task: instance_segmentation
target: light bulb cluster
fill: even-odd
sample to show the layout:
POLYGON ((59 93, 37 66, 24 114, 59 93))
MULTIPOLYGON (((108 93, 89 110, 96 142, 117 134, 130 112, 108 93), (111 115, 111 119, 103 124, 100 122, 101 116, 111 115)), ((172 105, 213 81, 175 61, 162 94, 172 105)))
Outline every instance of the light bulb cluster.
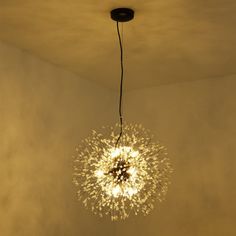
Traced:
POLYGON ((109 215, 113 221, 127 218, 132 213, 136 215, 139 213, 148 214, 153 207, 155 199, 162 201, 167 191, 169 180, 169 176, 172 170, 167 155, 166 150, 162 145, 152 142, 152 138, 149 133, 141 125, 133 124, 123 126, 123 134, 120 142, 116 145, 118 135, 115 130, 120 126, 107 128, 103 135, 94 131, 90 137, 84 140, 83 145, 77 148, 77 152, 74 158, 74 174, 73 181, 75 184, 78 196, 85 206, 100 216, 109 215))
POLYGON ((129 198, 140 191, 144 185, 143 181, 141 176, 146 174, 145 169, 145 163, 140 162, 139 152, 134 150, 132 147, 124 146, 116 148, 112 148, 105 151, 101 159, 96 166, 95 175, 97 178, 98 183, 106 194, 116 198, 119 197, 125 197, 129 198))

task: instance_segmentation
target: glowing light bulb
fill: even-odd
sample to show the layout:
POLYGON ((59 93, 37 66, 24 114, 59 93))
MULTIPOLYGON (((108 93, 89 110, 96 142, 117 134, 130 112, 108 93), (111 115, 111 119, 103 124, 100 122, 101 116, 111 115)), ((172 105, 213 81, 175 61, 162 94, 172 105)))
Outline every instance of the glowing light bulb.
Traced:
POLYGON ((105 173, 101 170, 96 170, 95 172, 95 176, 98 177, 102 177, 104 174, 105 173))
POLYGON ((134 177, 136 175, 137 171, 134 167, 130 167, 127 172, 132 176, 134 177))
POLYGON ((138 156, 139 154, 139 152, 137 151, 133 151, 135 150, 131 151, 130 156, 133 157, 133 158, 138 156))
POLYGON ((121 189, 119 185, 115 186, 112 190, 112 194, 114 197, 118 197, 121 192, 121 189))
POLYGON ((133 188, 127 188, 126 190, 128 195, 131 197, 132 196, 138 192, 137 189, 133 188))
POLYGON ((114 148, 116 149, 111 149, 111 154, 110 154, 112 158, 114 158, 120 155, 121 151, 119 148, 114 148))

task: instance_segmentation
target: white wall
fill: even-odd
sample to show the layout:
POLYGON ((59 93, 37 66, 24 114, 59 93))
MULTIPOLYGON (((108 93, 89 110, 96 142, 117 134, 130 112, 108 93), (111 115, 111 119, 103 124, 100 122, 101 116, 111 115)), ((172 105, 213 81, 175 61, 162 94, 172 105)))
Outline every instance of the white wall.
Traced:
POLYGON ((166 201, 149 216, 145 218, 130 219, 117 225, 117 235, 144 235, 181 236, 185 235, 198 236, 236 236, 235 222, 236 216, 236 190, 235 186, 236 174, 236 76, 217 79, 211 79, 163 86, 132 91, 126 94, 125 113, 128 120, 142 123, 154 133, 157 139, 163 142, 168 149, 175 171, 172 178, 172 183, 166 201))
POLYGON ((168 236, 190 235, 195 236, 236 236, 234 223, 236 216, 235 191, 236 168, 236 130, 235 126, 236 114, 235 104, 236 98, 236 77, 231 77, 168 85, 159 87, 132 91, 125 94, 125 121, 139 122, 148 128, 167 146, 175 171, 166 201, 158 207, 147 217, 133 217, 124 222, 115 223, 98 218, 85 210, 81 204, 75 200, 75 194, 71 181, 71 156, 77 142, 88 135, 91 129, 96 129, 105 124, 113 124, 117 119, 117 94, 98 86, 16 49, 0 44, 0 235, 7 236, 67 236, 120 235, 153 236, 157 235, 168 236))
POLYGON ((114 123, 113 114, 115 94, 99 86, 82 79, 72 74, 47 63, 16 49, 0 43, 0 236, 47 236, 96 235, 100 233, 110 235, 112 228, 109 223, 92 216, 75 200, 76 196, 71 182, 72 174, 71 156, 77 143, 88 135, 92 129, 96 129, 105 124, 114 123))

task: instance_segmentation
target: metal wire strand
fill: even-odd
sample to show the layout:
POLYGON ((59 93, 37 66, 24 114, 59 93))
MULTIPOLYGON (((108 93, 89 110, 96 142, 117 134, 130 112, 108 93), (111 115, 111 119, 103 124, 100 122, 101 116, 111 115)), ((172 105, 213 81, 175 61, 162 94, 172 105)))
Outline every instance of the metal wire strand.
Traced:
POLYGON ((119 43, 120 49, 120 65, 121 71, 120 80, 119 103, 119 114, 120 128, 120 132, 116 142, 116 146, 118 145, 123 133, 123 123, 122 106, 123 90, 123 86, 124 72, 123 55, 123 48, 122 41, 120 33, 119 24, 118 20, 116 25, 117 27, 117 31, 119 43))

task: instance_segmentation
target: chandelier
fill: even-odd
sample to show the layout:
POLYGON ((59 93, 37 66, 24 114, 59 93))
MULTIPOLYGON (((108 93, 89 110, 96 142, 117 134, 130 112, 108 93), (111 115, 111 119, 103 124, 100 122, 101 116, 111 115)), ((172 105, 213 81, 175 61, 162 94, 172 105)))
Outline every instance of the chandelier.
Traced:
POLYGON ((141 214, 146 215, 153 209, 156 201, 160 202, 164 199, 168 189, 170 175, 172 170, 167 153, 166 148, 158 142, 154 142, 149 130, 146 130, 141 124, 127 124, 123 122, 122 107, 123 84, 124 74, 123 50, 119 24, 125 22, 132 20, 134 16, 134 10, 127 8, 119 8, 111 11, 111 18, 116 21, 116 25, 120 49, 121 74, 120 85, 119 108, 119 123, 112 127, 103 127, 101 132, 92 131, 92 134, 84 140, 76 149, 76 154, 74 157, 74 163, 73 182, 75 185, 78 198, 86 208, 90 209, 93 213, 102 217, 107 216, 114 220, 120 220, 125 219, 131 215, 141 214))

